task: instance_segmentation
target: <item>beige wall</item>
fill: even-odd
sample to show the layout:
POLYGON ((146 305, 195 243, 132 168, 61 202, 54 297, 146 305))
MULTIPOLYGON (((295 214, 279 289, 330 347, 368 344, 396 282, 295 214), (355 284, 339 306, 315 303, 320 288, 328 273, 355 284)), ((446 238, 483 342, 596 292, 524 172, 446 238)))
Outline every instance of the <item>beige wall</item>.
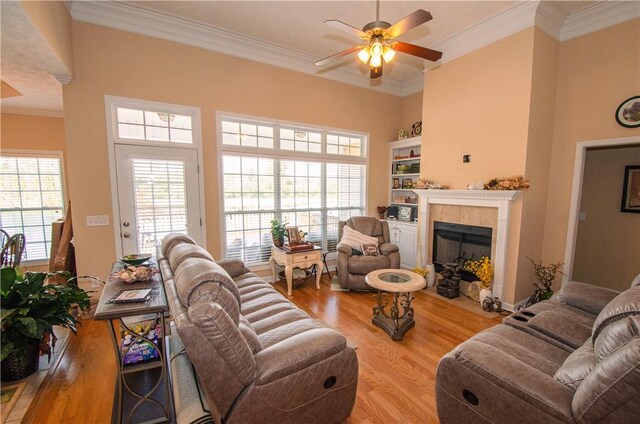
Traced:
MULTIPOLYGON (((431 179, 455 189, 464 189, 472 181, 485 181, 491 178, 525 173, 530 111, 533 62, 534 28, 518 33, 426 72, 423 100, 423 130, 421 174, 423 178, 431 179), (463 154, 471 154, 471 163, 462 163, 463 154)), ((518 253, 520 246, 521 220, 524 196, 519 196, 512 205, 503 301, 514 303, 518 253)))
POLYGON ((542 253, 544 228, 546 209, 546 201, 553 132, 559 43, 539 29, 535 29, 534 38, 531 89, 531 99, 529 115, 528 134, 524 175, 531 180, 531 188, 523 194, 522 217, 517 257, 517 270, 514 300, 519 301, 531 296, 533 289, 532 283, 536 281, 532 266, 527 256, 540 260, 542 253))
POLYGON ((399 128, 404 128, 408 133, 410 138, 411 136, 412 124, 422 120, 422 114, 423 92, 421 91, 402 98, 402 122, 399 128))
POLYGON ((1 124, 1 133, 0 148, 7 149, 42 150, 65 151, 65 144, 64 121, 62 118, 35 116, 3 113, 0 114, 1 124))
POLYGON ((218 171, 216 155, 215 111, 219 110, 257 116, 366 132, 371 135, 368 200, 369 214, 376 214, 376 205, 388 203, 388 191, 376 189, 388 185, 389 154, 386 142, 396 138, 402 112, 402 99, 300 73, 196 48, 106 28, 73 22, 75 78, 71 84, 63 88, 69 169, 69 186, 73 207, 79 273, 104 275, 115 258, 115 245, 113 227, 85 227, 85 215, 112 215, 105 121, 104 95, 114 95, 201 107, 204 145, 204 186, 208 248, 214 256, 220 257, 218 171))
POLYGON ((554 134, 549 179, 547 208, 544 232, 543 261, 555 262, 563 260, 567 233, 576 143, 581 141, 640 136, 640 128, 630 129, 618 125, 613 115, 622 101, 640 92, 640 20, 636 19, 565 42, 560 44, 559 55, 554 134))
POLYGON ((71 31, 71 18, 62 1, 26 1, 22 0, 21 4, 24 9, 29 15, 34 24, 42 34, 61 61, 70 73, 73 74, 74 67, 73 62, 73 55, 71 42, 72 38, 71 31))
POLYGON ((579 222, 574 261, 573 279, 618 290, 623 290, 628 288, 632 279, 640 273, 640 214, 620 212, 621 200, 625 166, 640 164, 640 146, 623 148, 588 150, 586 154, 580 212, 586 213, 586 220, 579 222))

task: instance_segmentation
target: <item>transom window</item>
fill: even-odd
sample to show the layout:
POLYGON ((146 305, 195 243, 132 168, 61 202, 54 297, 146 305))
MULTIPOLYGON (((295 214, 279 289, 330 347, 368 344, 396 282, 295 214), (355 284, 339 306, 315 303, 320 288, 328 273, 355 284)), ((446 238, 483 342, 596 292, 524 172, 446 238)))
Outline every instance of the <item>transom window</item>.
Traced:
POLYGON ((182 115, 158 111, 118 107, 116 111, 117 125, 117 131, 118 137, 122 139, 145 140, 149 141, 193 144, 192 120, 191 116, 182 115))
POLYGON ((8 155, 4 152, 0 159, 0 227, 10 235, 21 233, 25 235, 25 251, 23 259, 29 261, 49 259, 51 244, 51 223, 64 216, 64 199, 60 156, 24 154, 8 155))
POLYGON ((221 153, 225 257, 238 258, 250 264, 264 263, 269 259, 271 246, 270 221, 276 219, 297 227, 307 233, 308 240, 328 251, 334 251, 337 244, 338 222, 355 215, 363 215, 366 207, 366 135, 354 133, 338 133, 332 130, 242 118, 222 116, 217 124, 222 138, 221 153))

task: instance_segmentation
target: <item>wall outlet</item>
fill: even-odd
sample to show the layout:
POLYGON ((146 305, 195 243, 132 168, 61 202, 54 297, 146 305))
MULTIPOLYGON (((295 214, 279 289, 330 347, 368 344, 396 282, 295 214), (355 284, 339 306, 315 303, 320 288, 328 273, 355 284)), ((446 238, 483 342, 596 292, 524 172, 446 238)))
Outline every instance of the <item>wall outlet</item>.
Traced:
POLYGON ((109 224, 109 216, 107 215, 97 215, 93 216, 86 216, 86 222, 87 226, 91 227, 92 226, 108 226, 109 224))

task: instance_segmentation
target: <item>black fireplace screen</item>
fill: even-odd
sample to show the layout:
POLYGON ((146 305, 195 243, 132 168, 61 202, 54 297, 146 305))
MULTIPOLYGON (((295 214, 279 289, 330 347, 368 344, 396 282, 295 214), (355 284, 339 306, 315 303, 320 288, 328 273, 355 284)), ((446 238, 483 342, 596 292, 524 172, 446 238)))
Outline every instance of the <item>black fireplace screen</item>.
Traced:
MULTIPOLYGON (((456 263, 463 267, 466 261, 479 259, 484 256, 491 258, 492 228, 483 227, 434 221, 433 249, 433 262, 437 272, 441 272, 445 263, 456 263)), ((473 281, 478 279, 471 272, 464 271, 461 279, 467 281, 473 281)))

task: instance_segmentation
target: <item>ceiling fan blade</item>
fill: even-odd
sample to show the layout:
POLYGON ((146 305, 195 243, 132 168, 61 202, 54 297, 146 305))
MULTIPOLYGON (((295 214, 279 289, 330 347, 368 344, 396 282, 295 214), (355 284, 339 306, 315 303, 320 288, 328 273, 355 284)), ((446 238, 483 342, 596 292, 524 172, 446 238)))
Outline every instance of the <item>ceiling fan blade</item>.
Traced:
POLYGON ((350 48, 320 60, 315 63, 316 66, 323 66, 333 61, 334 60, 346 55, 353 53, 360 50, 362 48, 359 46, 355 46, 350 48))
POLYGON ((397 37, 405 33, 413 28, 418 26, 432 19, 432 15, 428 12, 421 9, 419 9, 414 12, 401 20, 394 24, 385 31, 391 38, 397 37))
POLYGON ((397 51, 415 56, 428 60, 433 61, 438 61, 442 56, 442 52, 437 51, 422 47, 402 42, 397 42, 393 44, 393 49, 397 51))
POLYGON ((337 29, 347 32, 359 38, 365 39, 369 38, 367 34, 359 29, 338 20, 326 20, 325 23, 326 24, 337 29))
POLYGON ((370 79, 375 79, 381 77, 383 74, 383 69, 382 65, 378 67, 371 67, 370 70, 370 79))

